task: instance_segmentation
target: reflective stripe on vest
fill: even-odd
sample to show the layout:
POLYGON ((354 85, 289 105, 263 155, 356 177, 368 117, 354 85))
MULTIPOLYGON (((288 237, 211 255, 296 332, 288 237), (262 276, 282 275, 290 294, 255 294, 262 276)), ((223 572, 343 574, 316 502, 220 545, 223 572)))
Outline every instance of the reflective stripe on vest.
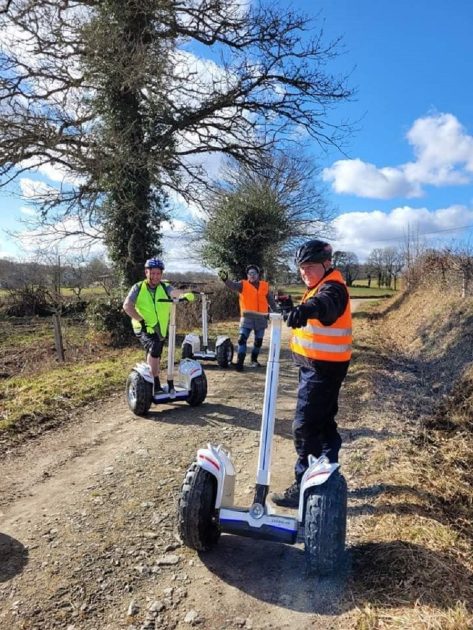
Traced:
MULTIPOLYGON (((294 330, 290 345, 291 350, 295 353, 316 360, 341 362, 350 360, 352 352, 352 326, 350 300, 348 300, 344 313, 330 326, 325 326, 317 319, 313 318, 309 319, 306 326, 294 330)), ((342 276, 339 271, 333 270, 314 288, 306 292, 302 299, 302 303, 315 296, 322 286, 329 281, 336 281, 346 286, 342 276)))
MULTIPOLYGON (((159 299, 169 299, 166 289, 167 283, 161 282, 156 288, 153 301, 152 295, 149 290, 146 280, 141 282, 140 290, 135 303, 135 309, 145 321, 147 333, 151 334, 155 332, 155 328, 158 323, 162 338, 166 336, 167 332, 171 307, 171 302, 158 302, 159 299)), ((141 332, 141 323, 132 318, 132 325, 135 333, 141 332)))
POLYGON ((267 297, 269 290, 269 284, 265 281, 260 280, 258 288, 247 280, 242 280, 242 290, 239 295, 239 302, 241 315, 255 313, 268 315, 269 307, 267 297))

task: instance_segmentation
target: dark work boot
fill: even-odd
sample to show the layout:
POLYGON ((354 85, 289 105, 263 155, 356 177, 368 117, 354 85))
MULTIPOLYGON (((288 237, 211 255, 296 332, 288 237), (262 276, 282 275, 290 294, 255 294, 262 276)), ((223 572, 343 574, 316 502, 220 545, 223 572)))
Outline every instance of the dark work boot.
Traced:
POLYGON ((274 504, 283 507, 294 508, 298 509, 299 505, 300 484, 295 480, 292 485, 287 488, 284 492, 280 493, 274 493, 270 495, 270 498, 274 504))
POLYGON ((237 362, 235 366, 235 369, 238 371, 243 371, 243 365, 245 358, 245 353, 238 353, 237 358, 237 362))
POLYGON ((161 385, 159 377, 155 377, 154 380, 154 393, 155 395, 163 392, 164 391, 161 385))
POLYGON ((252 351, 251 358, 251 367, 255 368, 262 367, 261 363, 258 362, 258 354, 256 354, 253 352, 252 351))

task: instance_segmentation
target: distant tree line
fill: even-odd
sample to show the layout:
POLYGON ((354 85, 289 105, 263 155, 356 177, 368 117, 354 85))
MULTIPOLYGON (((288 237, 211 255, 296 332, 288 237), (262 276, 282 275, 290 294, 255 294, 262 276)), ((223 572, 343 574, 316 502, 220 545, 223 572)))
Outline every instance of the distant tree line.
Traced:
POLYGON ((62 288, 68 288, 79 298, 82 290, 95 284, 100 285, 107 289, 111 283, 112 271, 108 265, 102 259, 98 257, 85 261, 79 257, 75 260, 70 259, 62 262, 60 256, 45 263, 33 262, 20 262, 7 259, 0 259, 0 288, 13 291, 27 287, 42 287, 58 294, 62 288))
POLYGON ((357 279, 363 279, 368 281, 368 286, 373 286, 398 289, 400 277, 404 279, 406 288, 411 288, 434 277, 439 278, 444 285, 449 284, 453 287, 457 287, 460 294, 464 297, 471 295, 473 282, 473 246, 466 244, 459 244, 436 248, 429 248, 421 245, 406 242, 397 247, 376 248, 371 251, 366 262, 360 264, 355 253, 347 251, 334 251, 334 264, 343 274, 348 286, 352 286, 357 279))

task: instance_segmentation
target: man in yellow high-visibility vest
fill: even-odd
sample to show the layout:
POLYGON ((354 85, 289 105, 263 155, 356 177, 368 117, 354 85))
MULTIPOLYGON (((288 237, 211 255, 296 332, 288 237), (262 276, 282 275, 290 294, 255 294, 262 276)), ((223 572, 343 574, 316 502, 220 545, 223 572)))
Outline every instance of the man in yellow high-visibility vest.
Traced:
POLYGON ((294 443, 297 454, 294 483, 282 493, 270 496, 276 505, 298 508, 300 483, 308 465, 308 455, 318 457, 325 455, 331 463, 337 462, 342 441, 337 429, 335 418, 338 411, 338 395, 350 363, 352 344, 352 326, 349 294, 344 280, 339 271, 332 267, 332 248, 328 243, 315 239, 303 244, 296 252, 295 261, 307 289, 299 306, 292 309, 287 318, 287 325, 294 329, 290 345, 295 363, 299 369, 299 382, 293 430, 294 443))
POLYGON ((154 378, 154 393, 162 391, 159 374, 160 370, 160 360, 168 328, 171 305, 169 298, 183 296, 189 301, 194 301, 194 294, 175 289, 168 282, 163 280, 164 262, 158 258, 154 257, 145 261, 145 279, 135 284, 130 290, 123 304, 124 311, 131 317, 133 330, 147 353, 147 361, 154 378))

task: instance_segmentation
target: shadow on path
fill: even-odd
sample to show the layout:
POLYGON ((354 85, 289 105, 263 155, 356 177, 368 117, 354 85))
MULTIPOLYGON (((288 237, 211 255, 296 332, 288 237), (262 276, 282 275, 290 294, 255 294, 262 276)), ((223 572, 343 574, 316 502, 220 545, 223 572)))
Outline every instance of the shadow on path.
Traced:
POLYGON ((0 533, 0 583, 8 581, 17 575, 21 573, 28 562, 29 556, 28 551, 22 543, 6 534, 0 533))
POLYGON ((226 583, 261 601, 299 612, 337 616, 344 612, 349 605, 343 598, 347 576, 345 571, 341 576, 332 578, 319 578, 306 575, 303 549, 293 546, 229 535, 222 535, 218 545, 211 551, 200 556, 208 569, 226 583))

